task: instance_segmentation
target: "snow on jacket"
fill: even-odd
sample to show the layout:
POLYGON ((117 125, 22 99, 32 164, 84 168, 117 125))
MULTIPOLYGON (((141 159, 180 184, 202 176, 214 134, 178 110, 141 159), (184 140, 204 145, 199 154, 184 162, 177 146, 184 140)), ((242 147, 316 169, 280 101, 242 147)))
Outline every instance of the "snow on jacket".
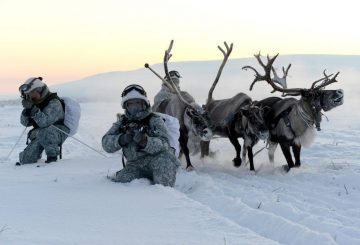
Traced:
MULTIPOLYGON (((167 131, 163 120, 159 116, 152 114, 152 115, 148 123, 148 127, 146 131, 148 138, 146 146, 140 150, 137 144, 133 142, 123 148, 124 155, 126 156, 127 161, 136 161, 150 155, 154 155, 161 152, 168 151, 170 148, 167 135, 167 131)), ((125 133, 125 128, 127 119, 125 115, 122 115, 118 121, 114 123, 108 132, 103 136, 102 140, 102 144, 103 148, 106 152, 111 153, 118 151, 122 148, 119 144, 119 139, 120 135, 125 133)))

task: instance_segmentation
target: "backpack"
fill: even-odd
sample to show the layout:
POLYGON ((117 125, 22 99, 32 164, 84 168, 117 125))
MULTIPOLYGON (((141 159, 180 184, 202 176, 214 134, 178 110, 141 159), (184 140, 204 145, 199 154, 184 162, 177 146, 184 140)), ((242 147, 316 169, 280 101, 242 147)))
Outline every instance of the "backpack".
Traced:
POLYGON ((180 125, 178 119, 172 116, 165 114, 157 112, 155 112, 153 113, 161 117, 165 123, 166 129, 167 129, 169 145, 175 150, 175 156, 178 157, 180 152, 179 138, 180 136, 180 125))
POLYGON ((72 98, 68 97, 63 97, 59 98, 61 99, 64 105, 65 116, 64 117, 64 125, 70 129, 69 135, 72 136, 76 134, 78 130, 79 123, 81 115, 81 110, 80 105, 77 101, 72 98))

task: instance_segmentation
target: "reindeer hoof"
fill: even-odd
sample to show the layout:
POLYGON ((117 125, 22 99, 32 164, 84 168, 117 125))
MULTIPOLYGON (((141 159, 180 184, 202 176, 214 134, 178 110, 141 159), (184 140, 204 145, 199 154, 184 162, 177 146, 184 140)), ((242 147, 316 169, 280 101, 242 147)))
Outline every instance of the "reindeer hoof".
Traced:
POLYGON ((300 168, 301 164, 295 164, 294 167, 296 168, 300 168))
POLYGON ((186 171, 189 172, 193 171, 194 169, 195 168, 191 165, 190 165, 186 167, 186 171))
POLYGON ((283 169, 285 172, 289 172, 291 169, 292 168, 295 166, 290 167, 287 165, 283 165, 283 169))
POLYGON ((235 167, 240 167, 242 162, 241 158, 234 158, 233 161, 235 167))

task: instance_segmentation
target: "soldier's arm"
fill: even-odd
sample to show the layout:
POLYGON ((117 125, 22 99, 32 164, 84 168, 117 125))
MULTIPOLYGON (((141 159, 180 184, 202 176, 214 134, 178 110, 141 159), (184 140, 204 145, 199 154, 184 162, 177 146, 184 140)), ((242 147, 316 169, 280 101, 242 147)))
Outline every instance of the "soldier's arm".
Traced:
POLYGON ((30 110, 28 109, 23 109, 22 113, 21 114, 20 121, 22 125, 26 127, 33 126, 33 122, 30 116, 30 110))
POLYGON ((142 150, 147 152, 151 154, 154 154, 164 150, 168 150, 169 148, 169 144, 167 134, 167 132, 164 121, 160 118, 162 117, 155 116, 151 118, 150 123, 150 130, 153 132, 151 133, 155 136, 148 136, 146 145, 142 150))
POLYGON ((102 138, 102 146, 105 151, 109 153, 113 153, 121 149, 121 147, 119 144, 119 138, 121 134, 118 132, 120 131, 119 128, 121 127, 121 123, 118 121, 114 123, 113 124, 112 126, 108 131, 102 138))
POLYGON ((64 119, 64 111, 62 105, 60 101, 56 99, 50 101, 48 105, 45 107, 43 111, 41 111, 37 108, 31 113, 33 113, 32 118, 35 122, 40 128, 48 127, 58 121, 62 119, 64 119))

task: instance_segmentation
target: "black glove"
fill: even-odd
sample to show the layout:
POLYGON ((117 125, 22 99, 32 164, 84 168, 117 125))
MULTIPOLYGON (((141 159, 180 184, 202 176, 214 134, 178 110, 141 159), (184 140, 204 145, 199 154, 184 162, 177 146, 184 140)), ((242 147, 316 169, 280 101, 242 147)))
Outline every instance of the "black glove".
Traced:
POLYGON ((144 148, 147 144, 147 136, 145 132, 143 131, 145 130, 140 130, 136 132, 133 138, 133 141, 138 144, 141 148, 144 148))
POLYGON ((28 109, 28 110, 32 108, 34 105, 34 103, 33 102, 29 100, 23 99, 22 102, 21 102, 24 109, 28 109))
POLYGON ((119 139, 118 140, 119 145, 122 147, 126 146, 127 145, 133 141, 133 135, 127 132, 125 133, 120 135, 119 139))

